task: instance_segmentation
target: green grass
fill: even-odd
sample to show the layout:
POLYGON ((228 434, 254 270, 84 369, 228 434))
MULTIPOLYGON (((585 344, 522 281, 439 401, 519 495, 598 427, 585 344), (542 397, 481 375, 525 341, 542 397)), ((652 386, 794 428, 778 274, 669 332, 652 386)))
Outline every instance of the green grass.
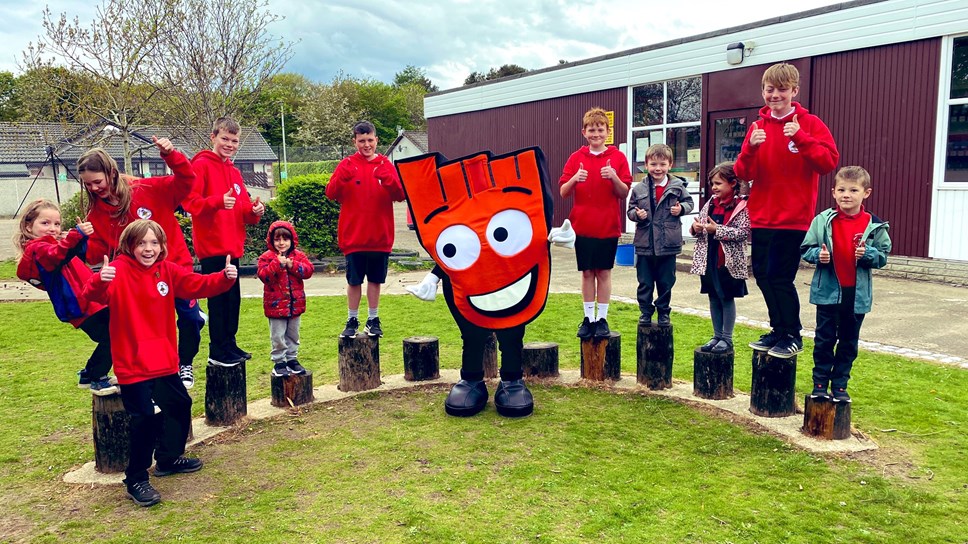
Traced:
POLYGON ((12 280, 17 279, 16 274, 16 269, 17 265, 16 260, 12 259, 0 261, 0 280, 12 280))
MULTIPOLYGON (((444 416, 441 404, 447 388, 365 395, 240 427, 192 450, 207 463, 197 474, 152 479, 165 498, 157 508, 137 509, 116 486, 79 486, 62 483, 61 476, 91 459, 90 397, 76 388, 75 375, 92 347, 84 334, 56 321, 48 303, 0 304, 0 513, 0 541, 85 542, 723 542, 965 542, 968 495, 968 374, 963 370, 892 356, 861 352, 851 383, 854 425, 881 446, 877 452, 848 456, 811 455, 713 412, 646 395, 534 385, 537 410, 531 418, 507 421, 492 410, 466 420, 444 416)), ((410 335, 439 335, 442 367, 457 368, 460 355, 459 335, 442 299, 428 304, 409 297, 383 297, 380 311, 386 333, 380 350, 383 374, 402 373, 401 340, 410 335)), ((301 362, 315 373, 316 384, 337 382, 335 338, 345 319, 344 297, 311 298, 302 326, 301 362)), ((526 340, 558 341, 562 368, 578 368, 578 295, 553 295, 542 317, 529 326, 526 340)), ((255 353, 247 375, 249 400, 269 396, 268 330, 259 299, 244 299, 239 344, 255 353)), ((691 350, 709 338, 709 320, 675 314, 676 379, 691 380, 691 350)), ((636 307, 613 303, 608 321, 623 334, 623 372, 634 373, 636 307)), ((749 389, 751 352, 742 347, 736 351, 736 388, 749 389)), ((804 394, 809 386, 809 342, 798 366, 798 389, 804 394)), ((194 413, 204 412, 204 372, 197 372, 194 413)), ((737 327, 737 346, 743 346, 762 331, 737 327)))

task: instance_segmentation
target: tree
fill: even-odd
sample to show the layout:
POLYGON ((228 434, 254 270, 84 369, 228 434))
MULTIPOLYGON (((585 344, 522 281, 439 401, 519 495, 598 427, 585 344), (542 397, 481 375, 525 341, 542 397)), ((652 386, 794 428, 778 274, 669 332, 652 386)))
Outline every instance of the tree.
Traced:
POLYGON ((424 89, 426 93, 436 92, 440 89, 428 78, 424 69, 415 67, 414 65, 408 65, 402 70, 394 75, 394 86, 401 88, 407 85, 414 84, 418 85, 424 89))
POLYGON ((464 80, 464 85, 469 85, 485 81, 489 81, 509 76, 527 72, 528 70, 516 64, 505 64, 497 68, 490 68, 486 75, 480 72, 473 72, 464 80))
POLYGON ((362 117, 367 119, 374 124, 378 137, 383 145, 389 145, 396 137, 399 129, 411 129, 415 128, 411 120, 410 112, 407 108, 405 98, 394 86, 371 79, 367 79, 357 82, 357 101, 350 106, 362 113, 362 117))
POLYGON ((303 75, 292 73, 281 73, 273 76, 267 80, 253 107, 253 116, 260 120, 260 131, 270 146, 275 147, 282 147, 282 110, 285 109, 285 124, 287 140, 291 140, 292 136, 298 131, 301 125, 301 120, 298 114, 305 106, 315 85, 303 75))
POLYGON ((5 71, 0 71, 0 121, 9 122, 19 120, 22 104, 17 79, 11 72, 5 71))
POLYGON ((315 84, 310 88, 307 99, 301 109, 295 112, 300 124, 294 136, 294 140, 308 146, 343 146, 348 143, 352 124, 363 115, 353 107, 357 100, 357 89, 355 83, 341 72, 334 77, 332 84, 315 84))

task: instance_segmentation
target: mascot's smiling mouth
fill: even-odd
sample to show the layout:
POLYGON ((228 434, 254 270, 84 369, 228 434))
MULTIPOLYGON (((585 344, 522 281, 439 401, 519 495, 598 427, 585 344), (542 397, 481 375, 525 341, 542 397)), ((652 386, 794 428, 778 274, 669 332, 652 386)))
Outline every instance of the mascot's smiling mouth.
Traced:
POLYGON ((528 306, 535 295, 538 267, 537 265, 526 274, 511 284, 486 294, 468 296, 468 302, 471 307, 483 315, 493 317, 504 317, 513 315, 518 313, 528 306))

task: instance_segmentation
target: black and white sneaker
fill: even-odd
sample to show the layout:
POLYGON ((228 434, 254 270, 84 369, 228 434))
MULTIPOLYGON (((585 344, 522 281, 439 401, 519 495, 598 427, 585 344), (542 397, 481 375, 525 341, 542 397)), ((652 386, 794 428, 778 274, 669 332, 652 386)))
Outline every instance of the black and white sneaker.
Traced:
POLYGON ((179 378, 182 382, 186 389, 192 389, 195 383, 192 365, 181 365, 179 368, 179 378))
POLYGON ((296 358, 287 362, 286 364, 289 370, 293 374, 300 375, 306 373, 306 369, 302 366, 300 364, 296 358))
POLYGON ((779 342, 769 349, 768 355, 775 358, 787 359, 791 358, 802 351, 802 340, 799 339, 790 335, 785 335, 779 342))
POLYGON ((129 483, 125 481, 127 494, 137 505, 144 507, 151 506, 161 501, 161 496, 159 492, 155 490, 148 480, 139 482, 129 483))
POLYGON ((382 337, 383 333, 379 317, 375 317, 367 320, 365 326, 364 331, 368 336, 373 337, 382 337))
POLYGON ((89 387, 92 394, 99 396, 104 396, 119 393, 119 388, 115 385, 111 384, 107 376, 101 378, 96 380, 92 380, 89 387))
POLYGON ((359 327, 359 320, 355 317, 350 317, 347 321, 344 330, 340 333, 340 337, 351 338, 355 338, 359 327))
POLYGON ((208 364, 212 366, 216 366, 229 368, 237 366, 245 361, 244 359, 238 358, 226 358, 226 360, 221 360, 210 357, 208 360, 208 364))
POLYGON ((271 375, 277 377, 286 377, 292 375, 293 373, 286 363, 282 362, 283 363, 275 363, 271 375))
POLYGON ((163 465, 157 463, 153 474, 158 477, 162 477, 179 473, 188 473, 195 472, 201 469, 203 465, 202 461, 196 458, 179 457, 170 463, 163 465))
POLYGON ((771 331, 768 333, 763 335, 757 340, 749 344, 749 347, 758 351, 768 351, 772 348, 785 336, 776 331, 771 331))
POLYGON ((77 371, 78 381, 78 387, 81 389, 90 389, 91 383, 91 379, 88 375, 86 369, 82 369, 77 371))
POLYGON ((823 398, 829 398, 829 396, 826 385, 822 384, 815 384, 812 391, 809 396, 814 399, 823 398))
POLYGON ((845 388, 836 388, 832 390, 833 402, 845 402, 850 403, 851 399, 845 388))

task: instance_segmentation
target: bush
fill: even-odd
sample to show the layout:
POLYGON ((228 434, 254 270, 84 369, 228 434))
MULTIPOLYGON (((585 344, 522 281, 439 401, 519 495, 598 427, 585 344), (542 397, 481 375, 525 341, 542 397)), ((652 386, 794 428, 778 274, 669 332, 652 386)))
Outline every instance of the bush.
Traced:
POLYGON ((269 202, 265 202, 266 208, 265 212, 258 223, 254 225, 246 225, 246 238, 243 259, 247 262, 255 262, 261 254, 267 250, 266 238, 268 233, 269 226, 275 221, 280 219, 279 213, 275 210, 276 204, 269 202))
MULTIPOLYGON (((60 207, 61 213, 62 230, 66 231, 75 227, 77 223, 77 218, 82 218, 86 216, 86 209, 82 209, 80 203, 80 198, 84 191, 82 190, 75 194, 69 199, 61 203, 60 207)), ((85 199, 87 198, 85 193, 85 199)))
POLYGON ((282 218, 290 217, 299 237, 299 245, 308 255, 321 257, 340 255, 337 243, 337 226, 339 214, 339 204, 325 197, 325 188, 331 174, 308 174, 291 178, 284 184, 279 187, 274 205, 282 218))
POLYGON ((338 160, 325 160, 327 161, 303 162, 292 162, 288 163, 288 179, 284 182, 281 181, 282 163, 279 163, 277 168, 274 169, 275 182, 277 186, 286 183, 296 177, 313 174, 332 174, 340 161, 338 160))

